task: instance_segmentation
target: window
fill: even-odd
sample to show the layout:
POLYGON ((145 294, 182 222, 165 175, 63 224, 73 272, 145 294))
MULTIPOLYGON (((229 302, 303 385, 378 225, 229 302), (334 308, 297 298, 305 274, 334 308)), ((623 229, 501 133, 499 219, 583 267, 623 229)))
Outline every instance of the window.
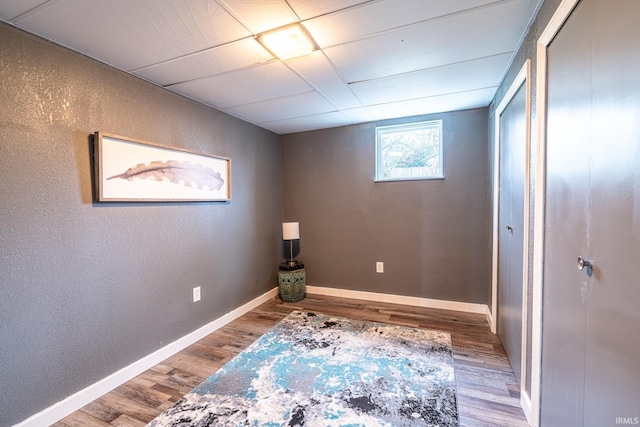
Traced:
POLYGON ((433 179, 444 178, 442 163, 442 120, 376 127, 376 181, 410 180, 423 179, 433 179))

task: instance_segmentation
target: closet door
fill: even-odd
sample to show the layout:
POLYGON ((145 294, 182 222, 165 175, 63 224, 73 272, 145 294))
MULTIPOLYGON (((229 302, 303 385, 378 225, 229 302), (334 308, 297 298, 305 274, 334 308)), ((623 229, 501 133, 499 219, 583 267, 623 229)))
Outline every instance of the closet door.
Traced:
POLYGON ((560 426, 567 427, 584 425, 583 411, 586 334, 586 307, 590 277, 577 269, 577 257, 590 258, 589 237, 590 232, 589 207, 591 126, 592 122, 591 103, 591 48, 592 0, 583 0, 574 11, 547 50, 548 60, 547 111, 547 157, 546 194, 542 349, 541 426, 560 426))
POLYGON ((523 278, 524 200, 526 132, 526 88, 523 84, 501 114, 500 125, 500 173, 499 214, 498 273, 498 314, 497 331, 518 381, 521 377, 522 330, 523 278))
POLYGON ((615 0, 610 2, 583 0, 577 6, 548 48, 547 186, 544 273, 541 426, 599 426, 637 423, 640 412, 640 284, 638 268, 640 264, 640 29, 640 2, 633 0, 615 0), (591 262, 593 268, 577 269, 577 256, 591 262))
POLYGON ((588 290, 585 383, 585 426, 617 425, 616 418, 629 418, 637 424, 640 416, 640 25, 640 2, 636 0, 616 0, 608 2, 595 2, 593 28, 593 89, 592 93, 593 105, 591 157, 591 213, 590 255, 594 263, 594 275, 588 290))

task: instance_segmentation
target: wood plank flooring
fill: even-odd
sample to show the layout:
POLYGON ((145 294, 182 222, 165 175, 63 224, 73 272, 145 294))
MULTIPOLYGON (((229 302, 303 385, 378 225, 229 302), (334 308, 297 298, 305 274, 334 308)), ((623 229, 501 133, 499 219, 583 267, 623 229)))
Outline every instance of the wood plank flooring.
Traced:
POLYGON ((145 425, 249 345, 293 310, 304 310, 351 318, 444 331, 451 333, 454 357, 460 425, 466 427, 482 427, 491 426, 512 427, 529 426, 519 405, 519 389, 504 350, 497 336, 492 334, 483 315, 315 295, 307 295, 305 299, 297 303, 284 303, 277 297, 265 303, 77 411, 55 424, 56 427, 128 426, 137 427, 145 425))

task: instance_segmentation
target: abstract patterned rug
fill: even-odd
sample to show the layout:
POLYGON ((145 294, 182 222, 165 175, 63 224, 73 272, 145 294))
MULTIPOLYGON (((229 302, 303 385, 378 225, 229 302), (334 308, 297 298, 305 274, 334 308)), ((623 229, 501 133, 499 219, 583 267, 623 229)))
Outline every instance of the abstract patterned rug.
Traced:
POLYGON ((450 336, 446 333, 295 311, 171 407, 151 422, 148 426, 351 426, 458 426, 456 391, 450 336))

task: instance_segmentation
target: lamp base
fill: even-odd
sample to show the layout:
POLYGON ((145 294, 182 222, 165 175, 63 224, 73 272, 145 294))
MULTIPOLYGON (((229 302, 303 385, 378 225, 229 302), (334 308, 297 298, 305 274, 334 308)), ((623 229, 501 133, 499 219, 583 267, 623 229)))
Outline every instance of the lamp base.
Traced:
POLYGON ((279 269, 282 270, 296 270, 304 268, 304 263, 298 261, 294 259, 293 260, 289 260, 284 262, 279 263, 279 269))

